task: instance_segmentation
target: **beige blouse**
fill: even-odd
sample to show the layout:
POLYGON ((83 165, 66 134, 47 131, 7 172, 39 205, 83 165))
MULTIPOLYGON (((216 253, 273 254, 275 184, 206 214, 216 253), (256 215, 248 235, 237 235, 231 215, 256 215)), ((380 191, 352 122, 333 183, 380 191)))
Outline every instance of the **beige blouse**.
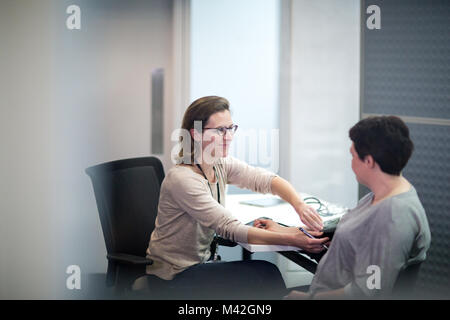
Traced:
POLYGON ((147 267, 146 272, 167 280, 173 279, 175 275, 196 264, 202 263, 208 260, 210 256, 210 246, 215 233, 225 238, 238 242, 247 242, 248 227, 233 217, 232 213, 223 207, 225 203, 225 184, 231 184, 260 193, 271 193, 271 181, 276 175, 264 169, 252 167, 234 157, 227 157, 219 160, 215 165, 218 177, 216 183, 209 183, 203 176, 193 171, 190 167, 178 165, 169 170, 161 186, 158 212, 146 256, 155 262, 147 267), (217 183, 219 183, 220 196, 221 204, 217 203, 217 183))

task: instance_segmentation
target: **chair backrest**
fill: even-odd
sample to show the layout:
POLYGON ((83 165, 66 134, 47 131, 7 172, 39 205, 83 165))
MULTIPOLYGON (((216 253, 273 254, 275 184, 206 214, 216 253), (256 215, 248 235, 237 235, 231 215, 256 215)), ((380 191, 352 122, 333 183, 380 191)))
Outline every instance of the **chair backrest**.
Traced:
POLYGON ((421 263, 417 263, 409 266, 400 272, 393 287, 392 296, 398 298, 404 298, 411 297, 414 293, 414 288, 417 280, 421 265, 421 263))
POLYGON ((159 199, 160 187, 164 177, 164 171, 161 161, 153 156, 112 161, 87 168, 85 172, 90 176, 92 182, 106 247, 108 253, 121 253, 144 256, 147 248, 151 233, 154 228, 159 199))

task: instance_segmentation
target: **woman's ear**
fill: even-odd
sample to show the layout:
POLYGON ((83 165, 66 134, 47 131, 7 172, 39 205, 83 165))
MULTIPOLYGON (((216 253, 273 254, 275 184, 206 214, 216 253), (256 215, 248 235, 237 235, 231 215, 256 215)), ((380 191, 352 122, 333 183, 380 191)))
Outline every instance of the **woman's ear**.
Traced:
POLYGON ((370 155, 368 155, 364 158, 364 162, 369 168, 373 168, 375 166, 375 162, 374 158, 370 155))

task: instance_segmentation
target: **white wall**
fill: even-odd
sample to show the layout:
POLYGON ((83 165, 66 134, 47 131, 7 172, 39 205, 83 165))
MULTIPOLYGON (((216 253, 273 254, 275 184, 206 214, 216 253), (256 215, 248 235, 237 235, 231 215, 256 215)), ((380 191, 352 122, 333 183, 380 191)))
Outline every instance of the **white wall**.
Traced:
POLYGON ((279 0, 191 0, 191 74, 190 81, 192 101, 205 95, 217 95, 225 97, 230 101, 233 120, 239 127, 229 153, 251 164, 268 168, 278 172, 278 159, 271 159, 279 154, 273 154, 269 144, 271 129, 278 129, 279 59, 279 0), (267 139, 267 152, 263 152, 264 134, 267 139), (248 141, 257 141, 253 145, 248 141), (258 144, 258 149, 251 149, 258 144))
POLYGON ((165 122, 170 121, 170 108, 168 102, 171 81, 172 11, 171 1, 161 0, 152 1, 136 0, 125 2, 118 0, 80 2, 84 23, 79 33, 63 29, 58 29, 56 66, 56 116, 57 136, 56 140, 58 180, 55 201, 55 211, 63 213, 57 216, 56 225, 60 226, 61 238, 64 239, 60 261, 62 265, 77 264, 85 272, 106 272, 106 251, 91 182, 84 172, 85 168, 102 162, 150 155, 151 127, 151 72, 159 67, 165 70, 165 122))
POLYGON ((340 203, 347 206, 355 206, 357 199, 357 183, 351 170, 350 143, 348 131, 359 119, 360 25, 360 1, 350 0, 337 1, 333 0, 307 1, 296 0, 292 2, 290 112, 291 116, 289 125, 291 138, 290 145, 290 179, 298 190, 314 194, 332 202, 340 203))
MULTIPOLYGON (((284 49, 288 51, 289 62, 283 64, 284 83, 290 87, 282 89, 289 94, 289 99, 283 99, 281 127, 284 139, 281 157, 288 168, 282 168, 288 179, 298 191, 309 193, 328 201, 352 207, 357 203, 358 190, 355 178, 351 169, 350 144, 348 129, 359 120, 360 39, 360 2, 353 0, 322 0, 318 1, 294 0, 287 12, 290 22, 287 26, 290 37, 284 41, 284 49)), ((291 262, 279 258, 279 266, 289 286, 307 284, 298 267, 291 262)), ((309 282, 312 274, 307 274, 306 278, 309 282)))
POLYGON ((56 269, 53 263, 57 255, 55 249, 56 237, 53 231, 52 190, 54 155, 53 143, 55 136, 53 121, 52 87, 53 83, 52 72, 53 68, 52 35, 51 31, 54 25, 51 17, 53 12, 50 1, 21 1, 12 0, 0 2, 0 32, 1 36, 0 65, 0 137, 1 141, 0 176, 0 299, 48 297, 53 294, 52 289, 48 284, 52 282, 52 274, 56 269))
MULTIPOLYGON (((71 264, 80 265, 82 274, 106 271, 106 251, 91 182, 83 169, 102 162, 131 157, 150 155, 151 102, 151 71, 163 67, 166 72, 165 91, 166 104, 165 123, 167 129, 171 118, 170 108, 172 63, 172 2, 165 0, 134 0, 125 2, 120 0, 56 0, 36 1, 15 0, 0 2, 2 40, 1 109, 2 150, 1 185, 1 232, 0 299, 72 298, 72 293, 66 289, 66 267, 71 264), (81 30, 67 30, 66 25, 66 7, 75 3, 81 7, 81 30)), ((169 145, 170 136, 166 133, 165 146, 169 145)), ((163 158, 167 164, 169 157, 168 152, 163 158)))

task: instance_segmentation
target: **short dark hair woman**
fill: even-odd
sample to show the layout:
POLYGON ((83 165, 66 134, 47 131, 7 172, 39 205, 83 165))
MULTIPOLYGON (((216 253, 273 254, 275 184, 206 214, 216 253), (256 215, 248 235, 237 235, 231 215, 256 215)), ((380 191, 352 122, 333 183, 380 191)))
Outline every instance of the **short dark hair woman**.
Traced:
POLYGON ((207 96, 194 101, 185 112, 181 128, 189 133, 180 139, 191 139, 190 147, 181 149, 179 163, 169 170, 161 186, 158 213, 146 255, 153 260, 154 264, 147 267, 147 273, 171 282, 178 289, 182 287, 224 293, 234 292, 228 298, 242 297, 244 290, 252 294, 247 298, 256 298, 274 288, 268 270, 276 271, 278 281, 282 281, 277 268, 265 261, 244 261, 220 263, 206 263, 210 257, 210 246, 215 233, 233 241, 257 244, 270 244, 291 245, 315 252, 323 250, 322 244, 329 239, 310 239, 296 228, 278 228, 271 231, 245 225, 236 219, 224 206, 226 184, 231 184, 257 192, 275 194, 290 203, 315 236, 319 236, 322 223, 320 216, 310 207, 305 204, 291 185, 285 180, 266 170, 253 167, 228 155, 228 150, 237 126, 232 121, 228 101, 224 98, 216 96, 207 96))
POLYGON ((409 130, 405 123, 400 118, 393 116, 382 116, 378 117, 371 117, 361 120, 350 129, 349 134, 350 138, 353 142, 356 153, 357 152, 359 159, 363 160, 366 156, 371 155, 382 171, 388 174, 399 176, 406 165, 413 151, 414 147, 409 135, 409 130))
POLYGON ((409 267, 425 260, 431 241, 431 235, 425 211, 415 189, 402 173, 413 151, 413 143, 409 135, 409 129, 400 118, 393 116, 378 116, 362 119, 350 129, 349 134, 352 144, 350 150, 352 157, 351 167, 358 181, 372 190, 359 201, 358 205, 341 218, 328 251, 321 259, 314 277, 308 294, 297 291, 290 292, 289 298, 296 299, 312 298, 321 299, 333 299, 369 297, 384 298, 392 297, 394 286, 400 272, 409 267))

